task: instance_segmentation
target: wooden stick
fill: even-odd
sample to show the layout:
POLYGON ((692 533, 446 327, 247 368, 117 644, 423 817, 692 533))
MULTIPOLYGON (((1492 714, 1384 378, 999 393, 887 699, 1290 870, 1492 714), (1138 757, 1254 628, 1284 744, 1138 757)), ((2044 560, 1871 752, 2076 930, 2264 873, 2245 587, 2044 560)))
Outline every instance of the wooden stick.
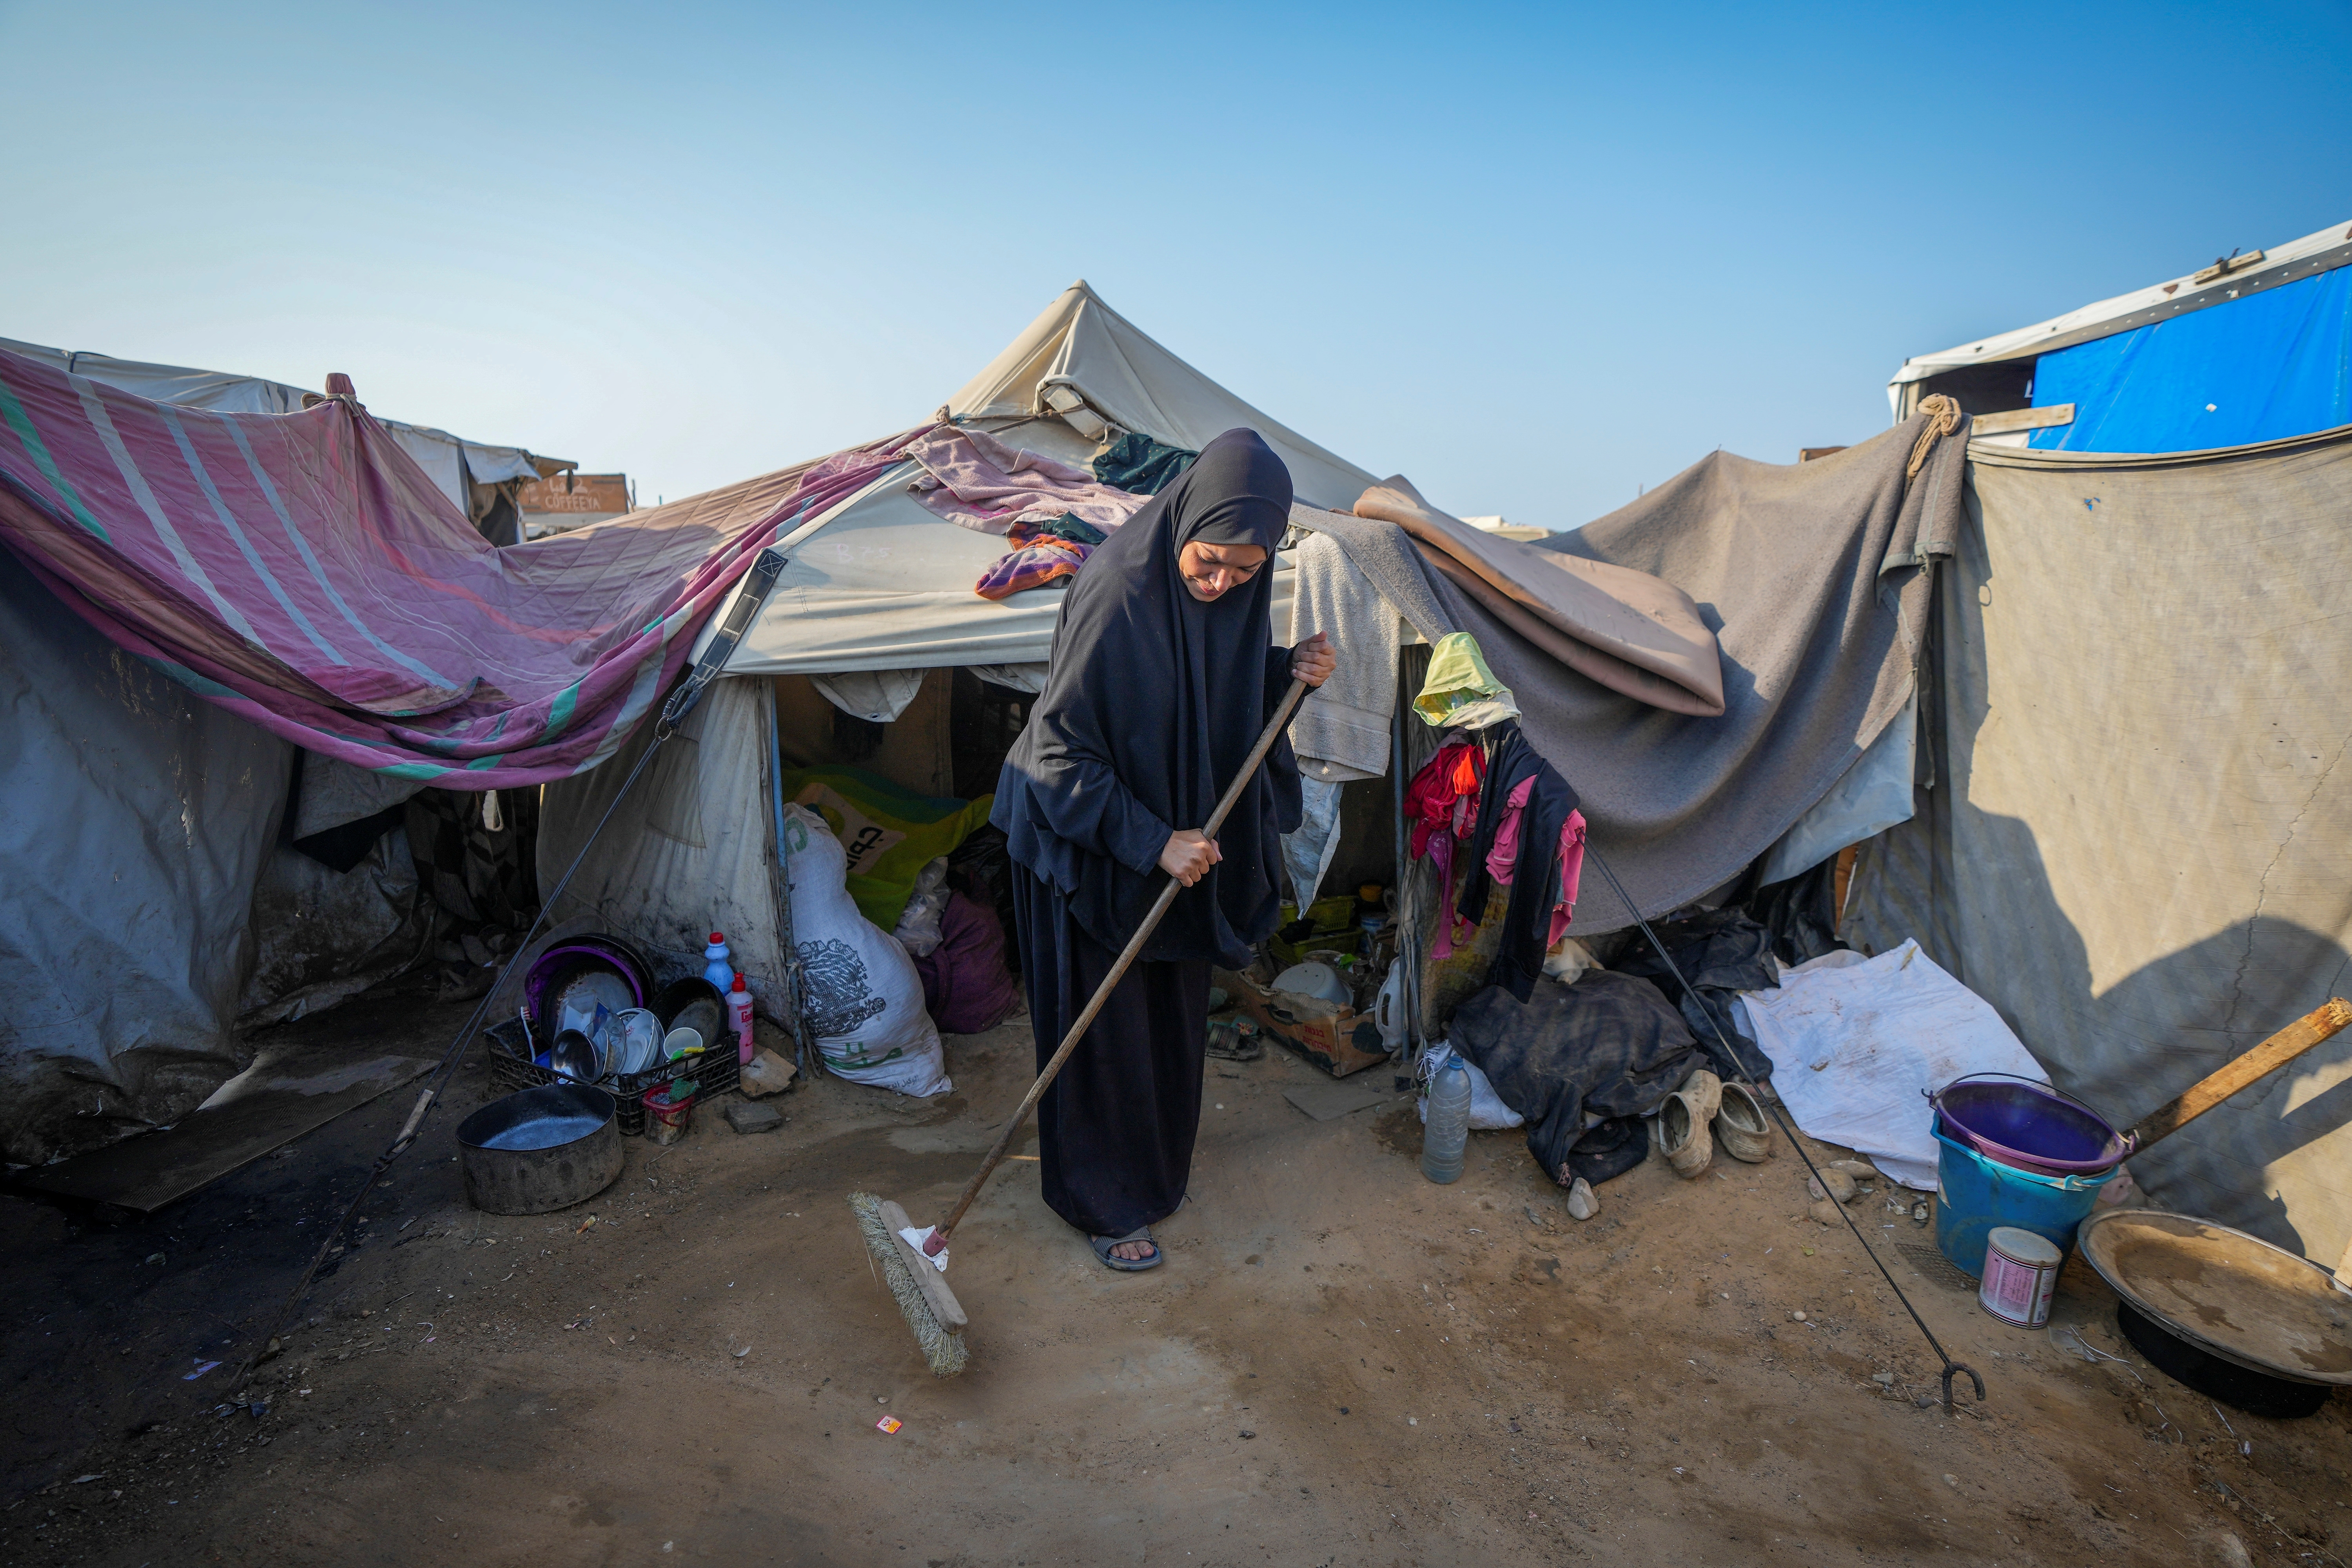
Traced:
POLYGON ((2127 1134, 2137 1153, 2327 1039, 2352 1023, 2352 1005, 2339 996, 2304 1016, 2213 1073, 2136 1124, 2127 1134))
MULTIPOLYGON (((926 1251, 936 1253, 972 1204, 985 1181, 1004 1157, 1013 1140, 1118 984, 1182 887, 1171 876, 1081 1014, 1076 1020, 966 1186, 958 1202, 926 1243, 926 1251)), ((1205 838, 1213 839, 1244 788, 1250 784, 1307 689, 1303 682, 1294 679, 1279 705, 1201 831, 1205 838)))

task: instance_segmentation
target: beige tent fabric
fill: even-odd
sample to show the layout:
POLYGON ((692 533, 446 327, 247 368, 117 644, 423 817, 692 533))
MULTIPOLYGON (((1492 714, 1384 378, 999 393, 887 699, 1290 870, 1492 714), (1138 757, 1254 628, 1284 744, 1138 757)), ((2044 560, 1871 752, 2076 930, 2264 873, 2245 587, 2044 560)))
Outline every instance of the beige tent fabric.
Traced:
POLYGON ((1103 302, 1082 279, 1069 288, 984 369, 950 399, 948 408, 958 416, 1025 416, 1047 412, 1050 389, 1067 386, 1108 423, 1195 450, 1228 428, 1254 428, 1286 460, 1299 502, 1342 511, 1374 477, 1265 416, 1171 353, 1103 302))
MULTIPOLYGON (((1971 447, 1967 528, 1941 582, 1922 746, 1932 778, 1917 817, 1872 843, 1859 876, 1848 936, 1882 951, 1915 934, 1940 963, 1997 1007, 2056 1081, 2120 1125, 2137 1119, 2352 983, 2352 616, 2343 603, 2352 556, 2352 427, 2262 446, 2148 458, 1971 447)), ((2242 1228, 2332 1265, 2352 1234, 2352 1038, 2344 1035, 2208 1114, 2133 1163, 2133 1173, 2167 1205, 2242 1228)))
POLYGON ((1428 563, 1508 626, 1552 658, 1612 690, 1671 712, 1712 718, 1727 710, 1717 641, 1686 593, 1657 577, 1609 563, 1531 547, 1473 527, 1432 507, 1403 476, 1391 476, 1354 500, 1355 515, 1396 522, 1416 542, 1428 563))

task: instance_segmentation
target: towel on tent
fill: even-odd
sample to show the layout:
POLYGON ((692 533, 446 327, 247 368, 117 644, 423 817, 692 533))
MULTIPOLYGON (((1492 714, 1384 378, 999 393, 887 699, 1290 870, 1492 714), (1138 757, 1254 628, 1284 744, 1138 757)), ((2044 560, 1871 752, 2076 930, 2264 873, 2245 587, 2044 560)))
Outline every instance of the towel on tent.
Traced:
POLYGON ((1099 483, 1092 473, 1023 448, 1015 449, 981 429, 941 426, 908 444, 903 455, 920 465, 924 472, 908 486, 920 504, 942 518, 982 533, 1003 534, 1018 521, 1045 522, 1070 514, 1105 531, 1118 528, 1150 499, 1099 483))
POLYGON ((1395 655, 1399 618, 1370 577, 1353 566, 1339 542, 1318 529, 1318 520, 1334 515, 1294 505, 1291 521, 1308 533, 1292 555, 1295 569, 1293 611, 1289 641, 1294 647, 1317 631, 1328 634, 1338 662, 1331 678, 1305 699, 1291 726, 1291 738, 1303 774, 1331 784, 1382 776, 1387 770, 1396 692, 1395 655))
POLYGON ((1024 521, 1013 523, 1007 531, 1008 552, 988 567, 975 584, 975 593, 985 599, 1001 600, 1014 594, 1071 578, 1107 535, 1080 519, 1066 515, 1044 522, 1024 521))

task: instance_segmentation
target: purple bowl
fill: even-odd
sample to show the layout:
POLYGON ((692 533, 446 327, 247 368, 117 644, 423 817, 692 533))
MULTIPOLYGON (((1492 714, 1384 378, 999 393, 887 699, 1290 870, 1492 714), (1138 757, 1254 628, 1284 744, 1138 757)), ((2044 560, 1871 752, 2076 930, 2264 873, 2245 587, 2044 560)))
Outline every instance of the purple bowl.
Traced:
POLYGON ((2111 1169, 2131 1152, 2128 1141, 2089 1108, 2047 1086, 2010 1075, 1980 1074, 1959 1079, 1930 1096, 1940 1129, 1954 1141, 1999 1163, 2041 1174, 2064 1176, 2093 1173, 2111 1169))
POLYGON ((592 933, 572 937, 551 945, 532 962, 524 983, 524 1001, 537 1033, 549 1027, 548 1003, 551 993, 585 968, 602 968, 619 975, 631 991, 634 1006, 645 1007, 653 991, 650 971, 634 949, 617 938, 592 933))

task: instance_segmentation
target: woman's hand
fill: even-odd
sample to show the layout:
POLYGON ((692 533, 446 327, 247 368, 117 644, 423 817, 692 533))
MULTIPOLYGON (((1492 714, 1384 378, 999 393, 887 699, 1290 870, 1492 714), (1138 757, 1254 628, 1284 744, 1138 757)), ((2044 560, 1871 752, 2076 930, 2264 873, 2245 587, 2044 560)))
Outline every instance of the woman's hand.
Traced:
POLYGON ((1321 686, 1336 669, 1336 656, 1325 633, 1317 632, 1293 648, 1292 677, 1312 689, 1321 686))
POLYGON ((1195 885, 1222 857, 1216 844, 1197 830, 1180 829, 1171 833, 1159 858, 1159 865, 1186 888, 1195 885))

